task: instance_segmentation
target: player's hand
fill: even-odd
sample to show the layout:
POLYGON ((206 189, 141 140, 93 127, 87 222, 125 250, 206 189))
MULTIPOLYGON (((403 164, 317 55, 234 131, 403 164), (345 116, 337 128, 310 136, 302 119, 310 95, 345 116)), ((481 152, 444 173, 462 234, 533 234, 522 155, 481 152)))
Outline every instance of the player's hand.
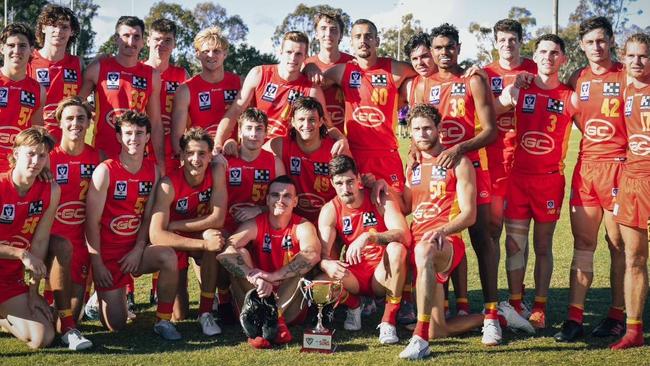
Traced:
POLYGON ((362 251, 365 247, 367 243, 370 235, 366 232, 364 232, 354 241, 348 246, 346 253, 346 262, 353 265, 359 264, 362 260, 362 251))
POLYGON ((349 264, 336 260, 329 260, 325 259, 320 261, 320 266, 321 270, 329 277, 337 280, 341 280, 350 273, 347 268, 349 264))
POLYGON ((384 179, 379 179, 374 182, 371 187, 371 199, 373 204, 378 207, 383 207, 386 201, 386 198, 389 193, 390 187, 384 179))
POLYGON ((281 283, 281 279, 279 278, 279 274, 276 272, 270 272, 260 271, 257 276, 257 278, 260 278, 274 286, 279 286, 281 283))
POLYGON ((361 182, 362 186, 367 187, 369 187, 368 188, 373 186, 377 180, 374 174, 370 173, 364 173, 362 174, 361 175, 361 182))
POLYGON ((446 234, 443 230, 437 230, 431 231, 425 233, 422 238, 422 241, 432 245, 439 251, 442 250, 445 245, 449 243, 446 234))
POLYGON ((518 88, 519 89, 528 89, 532 83, 534 79, 535 75, 531 73, 527 72, 520 72, 516 77, 514 83, 514 87, 518 88))
POLYGON ((145 249, 136 246, 119 260, 118 262, 120 265, 120 270, 124 273, 132 273, 136 272, 141 262, 142 256, 145 249))
POLYGON ((113 280, 112 276, 110 272, 104 264, 100 261, 94 261, 92 264, 92 272, 95 283, 100 287, 107 288, 113 286, 113 280))
POLYGON ((335 157, 339 155, 345 155, 345 153, 349 151, 349 144, 347 138, 344 138, 337 140, 333 145, 330 152, 332 157, 335 157))
POLYGON ((37 177, 39 181, 46 182, 50 183, 54 181, 54 177, 50 169, 46 166, 44 166, 41 171, 37 177))
POLYGON ((437 165, 441 166, 447 169, 451 169, 455 167, 459 161, 463 156, 458 145, 453 146, 448 148, 442 151, 437 158, 437 165))
POLYGON ((203 232, 202 236, 205 241, 204 250, 211 252, 221 252, 225 244, 225 240, 219 230, 212 229, 208 229, 203 232))
POLYGON ((238 157, 238 153, 239 153, 237 142, 233 139, 232 138, 227 140, 226 141, 223 146, 222 155, 227 156, 238 157))
POLYGON ((420 164, 422 160, 422 155, 420 151, 411 143, 409 146, 409 150, 407 154, 407 165, 408 169, 412 170, 420 164))
POLYGON ((21 261, 25 267, 25 269, 31 273, 33 281, 37 281, 45 277, 47 272, 47 268, 43 261, 35 256, 29 251, 25 250, 21 259, 21 261))
POLYGON ((304 67, 302 71, 307 77, 313 83, 317 85, 322 85, 325 79, 324 78, 322 71, 314 64, 309 64, 304 67))
POLYGON ((232 214, 236 221, 240 223, 254 218, 261 214, 262 210, 261 206, 254 205, 256 206, 246 206, 236 207, 232 209, 232 214))
POLYGON ((273 285, 270 283, 259 277, 255 280, 254 284, 259 297, 261 298, 265 298, 270 296, 273 292, 273 285))
POLYGON ((468 78, 472 76, 477 75, 484 79, 484 80, 488 80, 490 78, 489 77, 486 71, 479 67, 475 65, 472 65, 467 69, 463 75, 463 77, 464 77, 468 78))
POLYGON ((50 307, 43 298, 38 294, 37 290, 32 291, 31 288, 28 294, 28 305, 30 310, 32 314, 36 314, 40 313, 45 316, 49 323, 54 323, 54 317, 50 308, 50 307))

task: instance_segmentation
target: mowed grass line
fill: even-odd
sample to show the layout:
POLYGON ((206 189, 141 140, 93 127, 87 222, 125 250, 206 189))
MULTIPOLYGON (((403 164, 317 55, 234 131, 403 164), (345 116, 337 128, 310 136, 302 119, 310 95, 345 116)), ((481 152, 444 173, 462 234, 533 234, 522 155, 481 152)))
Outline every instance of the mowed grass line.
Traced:
MULTIPOLYGON (((375 365, 410 364, 398 359, 397 355, 406 345, 411 333, 402 329, 398 333, 401 339, 399 345, 383 346, 378 344, 376 326, 381 316, 375 314, 369 319, 365 318, 362 332, 354 333, 344 331, 341 317, 337 316, 334 324, 336 340, 339 346, 337 353, 332 355, 299 353, 303 327, 291 328, 295 340, 291 345, 272 350, 258 351, 250 348, 238 326, 224 327, 224 335, 212 338, 204 338, 195 319, 199 292, 194 276, 190 274, 191 319, 177 325, 184 339, 175 343, 162 341, 152 330, 155 308, 148 305, 148 293, 150 286, 150 275, 138 278, 136 288, 138 318, 121 333, 108 333, 96 322, 83 322, 79 328, 95 343, 94 349, 79 353, 70 352, 57 342, 54 347, 36 352, 28 350, 24 345, 7 334, 0 333, 0 365, 194 365, 207 364, 240 365, 375 365)), ((466 336, 432 342, 433 357, 421 362, 439 365, 521 365, 574 364, 587 365, 650 364, 650 347, 626 351, 612 352, 606 347, 613 339, 602 340, 588 336, 582 341, 572 344, 558 344, 551 337, 559 328, 566 314, 568 291, 568 276, 572 253, 572 240, 569 221, 568 203, 570 179, 575 162, 580 134, 574 130, 567 158, 567 191, 554 241, 555 268, 551 284, 547 321, 549 328, 534 337, 526 337, 504 331, 504 346, 485 348, 480 342, 480 333, 476 332, 466 336)), ((595 262, 595 278, 585 309, 585 327, 589 332, 606 312, 609 305, 609 254, 601 231, 595 262)), ((470 301, 473 311, 478 312, 483 306, 475 254, 467 242, 468 248, 470 301)), ((499 275, 500 299, 507 299, 503 241, 499 275)), ((526 300, 531 302, 533 297, 533 268, 534 254, 531 250, 526 282, 528 288, 526 300)), ((407 140, 401 140, 401 151, 406 150, 407 140)))

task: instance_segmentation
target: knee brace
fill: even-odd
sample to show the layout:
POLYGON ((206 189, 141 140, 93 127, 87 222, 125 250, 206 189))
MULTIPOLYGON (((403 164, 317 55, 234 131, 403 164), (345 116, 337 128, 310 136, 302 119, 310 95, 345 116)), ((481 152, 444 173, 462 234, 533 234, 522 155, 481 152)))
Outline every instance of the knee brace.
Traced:
POLYGON ((506 245, 508 245, 508 239, 517 246, 518 250, 517 252, 511 255, 507 255, 506 260, 506 270, 509 271, 521 269, 525 267, 526 256, 525 254, 528 249, 528 227, 524 225, 520 225, 506 224, 506 245))

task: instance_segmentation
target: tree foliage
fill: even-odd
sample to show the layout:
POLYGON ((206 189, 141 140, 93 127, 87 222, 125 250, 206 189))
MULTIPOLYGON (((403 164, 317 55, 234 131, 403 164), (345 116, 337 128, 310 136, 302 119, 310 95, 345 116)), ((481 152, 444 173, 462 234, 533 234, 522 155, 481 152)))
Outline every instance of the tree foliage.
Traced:
POLYGON ((82 57, 85 57, 91 53, 93 49, 96 33, 92 28, 92 20, 96 15, 100 5, 94 4, 93 0, 76 0, 74 11, 79 21, 80 25, 80 32, 76 42, 76 54, 82 57))
POLYGON ((413 36, 417 33, 426 31, 421 25, 420 21, 414 18, 413 13, 409 13, 402 16, 400 27, 385 28, 381 30, 380 35, 381 42, 378 51, 378 56, 387 56, 404 61, 408 61, 410 55, 405 55, 403 51, 404 45, 413 36))
POLYGON ((221 28, 224 34, 231 43, 245 42, 249 29, 239 15, 228 16, 226 9, 219 5, 212 2, 205 2, 203 3, 198 3, 195 7, 193 13, 199 29, 204 29, 213 26, 217 26, 221 28))
POLYGON ((272 37, 273 43, 276 48, 280 45, 283 35, 289 31, 300 31, 306 34, 310 40, 310 50, 313 55, 319 51, 319 44, 315 40, 315 28, 314 19, 317 13, 321 12, 336 13, 341 14, 345 27, 343 31, 343 36, 348 35, 351 25, 350 16, 341 9, 332 7, 328 5, 323 5, 309 6, 300 3, 293 12, 287 15, 279 26, 277 26, 272 37))
POLYGON ((273 55, 266 53, 262 53, 255 48, 245 43, 242 43, 236 46, 231 44, 229 50, 228 56, 225 61, 225 69, 239 75, 244 76, 255 66, 266 64, 275 64, 279 62, 273 55))
POLYGON ((35 27, 37 18, 44 6, 48 4, 48 0, 11 0, 13 1, 4 2, 0 7, 2 11, 1 15, 4 27, 4 4, 8 3, 7 16, 7 23, 18 22, 22 22, 31 25, 35 27))

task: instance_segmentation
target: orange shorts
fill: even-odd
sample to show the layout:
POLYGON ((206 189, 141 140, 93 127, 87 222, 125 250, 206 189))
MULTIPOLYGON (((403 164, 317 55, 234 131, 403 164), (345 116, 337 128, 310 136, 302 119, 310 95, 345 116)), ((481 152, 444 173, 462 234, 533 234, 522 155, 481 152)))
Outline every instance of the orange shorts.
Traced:
POLYGON ((381 246, 382 250, 380 253, 376 253, 370 258, 364 256, 363 260, 358 264, 349 266, 348 269, 353 276, 357 279, 359 286, 359 290, 358 295, 367 296, 375 296, 372 286, 372 281, 374 277, 375 270, 382 260, 385 251, 385 247, 381 246))
POLYGON ((647 230, 648 228, 648 221, 650 217, 650 178, 634 178, 626 176, 625 170, 621 176, 620 187, 613 210, 616 222, 626 226, 647 230))
POLYGON ((571 206, 600 207, 609 211, 613 210, 615 198, 619 189, 619 183, 623 166, 623 162, 594 162, 578 160, 574 172, 572 180, 570 203, 571 206))
POLYGON ((438 283, 443 284, 448 281, 451 274, 458 266, 464 257, 465 255, 465 244, 461 237, 454 235, 446 238, 451 242, 453 249, 451 264, 449 268, 446 272, 436 272, 436 279, 438 283))
POLYGON ((105 250, 101 252, 101 258, 105 267, 110 271, 113 282, 111 287, 101 287, 95 281, 95 287, 97 291, 109 291, 125 287, 129 283, 132 281, 133 277, 139 277, 141 274, 123 273, 120 268, 121 264, 117 262, 130 251, 134 247, 128 248, 121 248, 108 251, 105 250))
POLYGON ((70 269, 72 282, 82 286, 86 286, 89 272, 90 268, 90 258, 88 250, 84 239, 83 243, 79 241, 71 243, 73 248, 70 269))
POLYGON ((491 183, 490 172, 486 168, 481 166, 481 161, 473 161, 472 163, 475 168, 476 176, 476 187, 477 195, 476 200, 478 205, 488 204, 491 203, 491 183))
POLYGON ((543 175, 538 175, 518 174, 513 172, 509 179, 509 183, 504 202, 504 217, 508 219, 519 220, 524 220, 532 218, 537 222, 544 223, 558 221, 564 196, 565 181, 565 177, 559 173, 555 173, 543 175))
POLYGON ((397 150, 391 150, 387 152, 381 151, 357 150, 351 151, 360 174, 372 173, 376 179, 383 179, 392 187, 399 192, 403 192, 405 179, 403 165, 397 150))

